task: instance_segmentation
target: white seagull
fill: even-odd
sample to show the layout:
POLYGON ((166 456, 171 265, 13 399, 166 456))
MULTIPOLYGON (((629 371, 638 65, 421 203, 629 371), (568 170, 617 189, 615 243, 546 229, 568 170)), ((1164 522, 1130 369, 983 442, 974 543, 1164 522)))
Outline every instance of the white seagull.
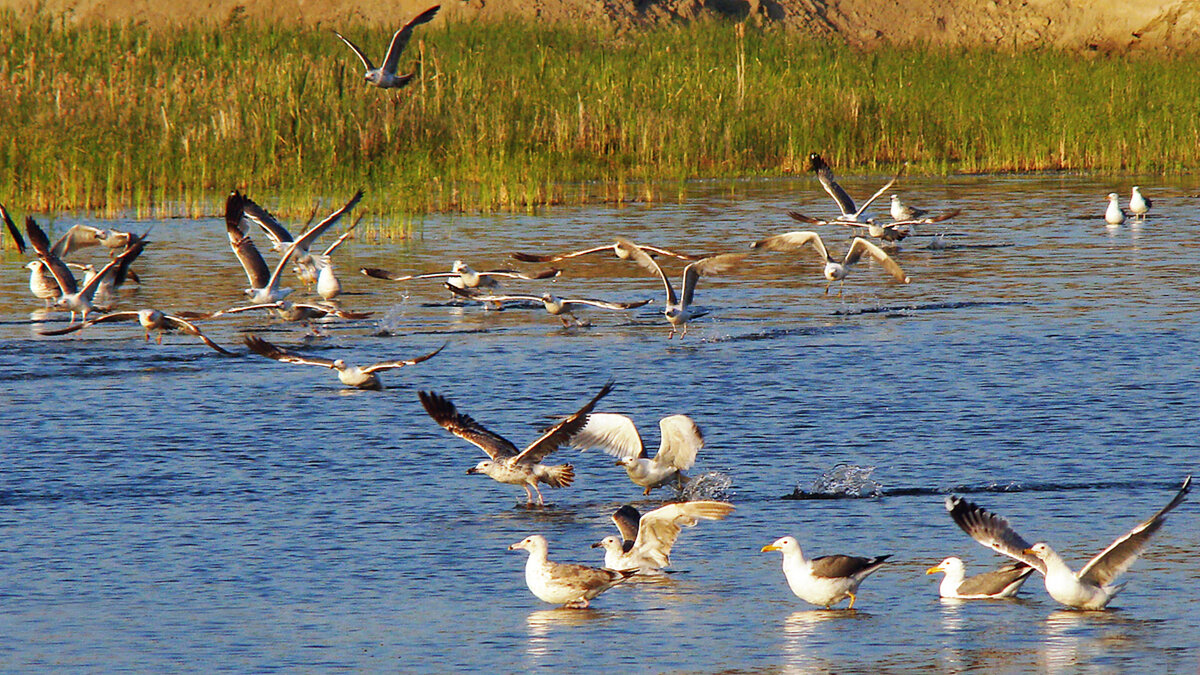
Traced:
POLYGON ((527 280, 536 280, 557 277, 562 271, 551 267, 544 271, 528 274, 509 269, 485 271, 477 271, 461 260, 454 260, 450 273, 430 273, 411 275, 402 275, 378 268, 360 268, 360 272, 369 277, 398 282, 431 278, 443 278, 447 284, 460 288, 496 288, 500 284, 494 277, 500 277, 527 280))
POLYGON ((62 335, 101 323, 136 320, 144 328, 146 341, 149 342, 151 330, 158 333, 156 343, 161 345, 164 332, 177 331, 192 335, 217 352, 230 356, 237 355, 223 348, 202 333, 194 324, 179 316, 167 314, 155 309, 148 308, 134 311, 125 311, 110 313, 60 329, 39 331, 41 335, 53 336, 62 335))
POLYGON ((395 32, 381 67, 377 68, 359 47, 339 33, 335 33, 345 44, 351 48, 360 59, 365 69, 364 79, 367 83, 383 89, 404 87, 413 79, 416 71, 398 76, 396 73, 400 56, 410 39, 415 26, 431 21, 440 9, 440 5, 436 5, 421 13, 395 32))
POLYGON ((1145 197, 1141 194, 1139 186, 1133 186, 1129 203, 1129 209, 1136 219, 1143 220, 1153 204, 1151 200, 1145 197))
MULTIPOLYGON (((59 288, 59 293, 52 306, 70 310, 72 323, 76 312, 80 313, 82 320, 86 321, 87 315, 93 308, 93 299, 97 290, 109 275, 128 260, 136 257, 141 252, 144 242, 138 242, 107 264, 81 287, 68 267, 60 258, 53 253, 47 236, 31 217, 26 218, 26 230, 31 244, 37 253, 40 261, 53 277, 59 288)), ((31 277, 31 291, 35 282, 31 277)))
POLYGON ((836 259, 828 253, 818 233, 811 231, 794 231, 766 238, 751 244, 752 248, 786 252, 795 251, 809 244, 824 261, 823 275, 828 280, 825 291, 827 295, 833 281, 843 284, 850 266, 859 261, 865 252, 880 263, 886 272, 897 281, 908 284, 911 280, 900 267, 883 249, 861 237, 855 237, 845 256, 840 260, 836 259))
POLYGON ((901 220, 881 224, 871 219, 865 222, 852 222, 840 220, 828 221, 814 218, 795 211, 789 211, 788 215, 793 219, 808 224, 823 226, 833 224, 854 228, 866 228, 869 236, 880 239, 886 242, 898 242, 913 234, 915 226, 933 224, 954 218, 962 212, 959 208, 939 215, 901 220))
POLYGON ((667 297, 663 314, 672 327, 667 338, 671 339, 681 329, 681 340, 687 333, 687 325, 690 320, 705 315, 708 311, 695 311, 691 306, 696 285, 701 276, 722 274, 739 268, 742 261, 746 258, 746 254, 723 254, 709 257, 692 262, 685 267, 683 277, 682 296, 677 296, 668 278, 654 259, 639 246, 625 239, 618 239, 618 243, 629 249, 630 259, 645 269, 657 275, 664 285, 667 297))
POLYGON ((574 315, 574 309, 578 306, 587 306, 611 310, 627 310, 647 305, 652 300, 646 300, 629 303, 624 303, 585 298, 561 298, 548 292, 540 296, 526 295, 495 295, 478 293, 446 283, 446 287, 454 294, 472 300, 497 305, 507 302, 523 301, 541 303, 548 313, 559 318, 564 327, 571 327, 573 321, 575 326, 583 327, 590 326, 589 322, 580 319, 574 315))
POLYGON ((624 505, 611 516, 622 537, 609 536, 591 546, 605 549, 605 568, 617 570, 633 570, 650 574, 661 573, 662 569, 670 565, 670 552, 683 527, 695 526, 700 519, 721 520, 734 510, 733 504, 716 501, 693 501, 669 504, 642 515, 631 505, 624 505))
POLYGON ((1126 216, 1119 204, 1119 197, 1117 193, 1109 193, 1107 197, 1109 203, 1105 213, 1105 220, 1109 225, 1114 226, 1122 224, 1125 220, 1126 216))
MULTIPOLYGON (((265 232, 272 243, 272 249, 285 255, 291 246, 295 244, 290 258, 295 264, 295 271, 304 283, 310 286, 318 281, 320 266, 315 256, 310 253, 309 248, 321 234, 338 222, 357 205, 364 193, 360 189, 343 207, 333 212, 314 227, 308 229, 298 242, 293 236, 273 215, 248 197, 243 196, 243 216, 258 225, 265 232), (309 236, 312 232, 320 230, 318 234, 309 236)), ((361 216, 322 254, 328 262, 328 257, 332 252, 360 222, 361 216)))
POLYGON ((522 486, 527 494, 527 504, 533 504, 533 491, 537 493, 539 506, 545 503, 537 484, 541 482, 557 488, 570 486, 574 479, 573 465, 568 464, 549 466, 538 463, 545 457, 569 441, 586 423, 589 414, 597 402, 612 390, 614 384, 610 381, 592 399, 573 414, 563 419, 550 428, 523 450, 519 450, 508 440, 485 428, 468 415, 459 413, 451 401, 433 392, 419 391, 419 398, 426 411, 440 426, 484 451, 489 457, 467 471, 468 474, 484 474, 499 482, 522 486))
MULTIPOLYGON (((543 255, 520 253, 514 253, 510 256, 519 261, 535 263, 544 263, 555 262, 596 253, 611 252, 620 260, 628 260, 632 251, 621 239, 617 239, 614 243, 557 255, 543 255)), ((677 252, 664 248, 650 245, 640 244, 639 247, 652 255, 662 255, 688 261, 696 261, 702 257, 677 252)))
POLYGON ((891 555, 869 558, 840 555, 821 556, 810 560, 806 560, 796 539, 790 536, 785 536, 762 548, 762 552, 779 551, 783 553, 783 570, 789 586, 795 595, 808 603, 828 608, 845 598, 851 599, 847 609, 853 609, 857 590, 862 581, 880 567, 891 555))
POLYGON ((869 220, 863 216, 867 208, 896 182, 904 170, 904 165, 892 179, 875 193, 865 202, 856 208, 855 203, 846 192, 836 181, 830 167, 817 153, 811 153, 809 157, 809 170, 815 172, 822 186, 838 206, 840 213, 836 220, 846 222, 864 224, 869 220))
POLYGON ((247 346, 256 353, 262 356, 285 363, 320 366, 337 371, 339 380, 348 387, 378 391, 384 388, 376 373, 417 364, 436 355, 445 348, 445 344, 430 353, 410 359, 380 362, 364 367, 351 366, 341 359, 334 360, 320 357, 306 356, 285 350, 253 334, 247 334, 244 339, 247 346))
POLYGON ((547 559, 548 543, 542 535, 532 535, 509 546, 509 550, 526 550, 529 554, 525 571, 525 579, 528 587, 535 596, 548 603, 562 605, 567 608, 588 608, 589 600, 637 573, 633 570, 623 571, 590 567, 582 565, 552 562, 547 559))
POLYGON ((704 443, 702 432, 690 417, 680 414, 664 417, 659 422, 661 441, 659 449, 653 459, 648 457, 644 443, 633 421, 624 415, 612 413, 593 413, 582 430, 571 439, 571 446, 582 450, 598 448, 609 454, 619 458, 618 465, 624 467, 631 481, 644 488, 644 494, 648 495, 652 489, 675 480, 681 490, 688 479, 682 472, 694 465, 697 453, 704 443))
POLYGON ((929 213, 927 210, 914 207, 903 203, 900 199, 898 195, 894 194, 890 198, 890 215, 894 221, 901 221, 918 219, 929 213))
POLYGON ((925 574, 945 573, 939 588, 940 597, 950 599, 1001 599, 1015 597, 1023 584, 1035 569, 1024 562, 1013 562, 994 570, 966 578, 964 562, 959 558, 951 556, 945 559, 937 565, 928 569, 925 574))
POLYGON ((1033 567, 1044 575, 1047 592, 1053 599, 1066 606, 1086 610, 1102 610, 1126 584, 1113 584, 1115 580, 1130 567, 1147 544, 1151 536, 1161 528, 1167 514, 1184 500, 1190 489, 1191 478, 1189 474, 1177 493, 1167 505, 1116 540, 1090 561, 1077 573, 1072 571, 1061 557, 1048 545, 1041 542, 1030 545, 1010 527, 1005 519, 957 496, 946 497, 945 505, 955 522, 977 542, 1033 567))

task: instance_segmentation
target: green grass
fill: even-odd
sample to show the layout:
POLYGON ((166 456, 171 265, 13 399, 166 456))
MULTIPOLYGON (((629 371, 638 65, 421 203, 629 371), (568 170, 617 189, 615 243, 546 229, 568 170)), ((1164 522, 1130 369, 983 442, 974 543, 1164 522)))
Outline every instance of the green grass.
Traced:
MULTIPOLYGON (((404 61, 422 60, 418 81, 398 93, 368 88, 354 56, 329 31, 239 22, 168 30, 129 25, 79 27, 47 17, 28 19, 0 11, 0 154, 0 199, 19 211, 89 210, 153 215, 213 213, 227 190, 239 186, 257 197, 283 203, 284 214, 306 212, 317 195, 338 202, 360 186, 368 187, 366 207, 383 217, 410 223, 412 215, 437 210, 522 209, 541 204, 602 200, 676 198, 680 181, 695 177, 767 176, 801 172, 808 152, 820 150, 840 172, 889 171, 898 161, 911 161, 913 173, 1055 170, 1166 173, 1200 168, 1200 100, 1193 85, 1198 57, 1085 57, 1048 50, 1011 54, 989 50, 901 49, 868 53, 806 41, 799 35, 715 21, 636 32, 513 23, 435 25, 418 30, 404 61)), ((390 38, 385 29, 347 26, 344 32, 375 56, 390 38)))

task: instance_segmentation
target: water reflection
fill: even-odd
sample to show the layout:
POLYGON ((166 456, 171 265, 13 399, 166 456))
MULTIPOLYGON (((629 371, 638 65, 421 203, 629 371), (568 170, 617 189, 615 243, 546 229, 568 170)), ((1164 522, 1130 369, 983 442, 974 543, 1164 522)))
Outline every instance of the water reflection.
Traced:
POLYGON ((584 609, 571 609, 557 608, 531 612, 526 619, 527 632, 526 653, 530 667, 553 667, 555 662, 554 657, 559 650, 556 646, 553 634, 556 629, 564 629, 571 631, 590 625, 603 623, 610 618, 611 614, 590 608, 584 609))
POLYGON ((830 629, 840 623, 870 617, 857 610, 839 609, 841 610, 800 610, 793 613, 786 618, 783 625, 783 651, 785 664, 784 673, 827 673, 839 671, 842 665, 820 653, 830 642, 829 635, 830 629))

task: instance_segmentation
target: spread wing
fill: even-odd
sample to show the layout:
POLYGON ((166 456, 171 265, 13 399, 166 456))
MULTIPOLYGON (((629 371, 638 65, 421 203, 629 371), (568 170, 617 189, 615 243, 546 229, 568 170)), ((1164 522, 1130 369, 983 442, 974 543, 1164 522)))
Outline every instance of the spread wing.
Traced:
POLYGON ((471 289, 461 288, 449 283, 443 285, 454 294, 465 298, 482 302, 487 302, 500 303, 508 301, 525 301, 538 303, 542 303, 542 298, 530 295, 488 295, 471 289))
POLYGON ((136 311, 124 311, 120 312, 116 312, 89 319, 87 321, 69 325, 63 328, 50 330, 39 330, 38 333, 47 336, 57 336, 67 334, 96 324, 110 322, 134 320, 138 319, 139 313, 136 311))
POLYGON ((1022 562, 1013 562, 1003 566, 999 569, 971 576, 963 580, 958 586, 957 593, 961 595, 998 595, 1014 583, 1027 577, 1034 572, 1033 568, 1022 562))
POLYGON ((948 220, 954 218, 962 213, 962 209, 955 209, 936 216, 920 218, 915 217, 908 219, 894 221, 887 224, 887 227, 894 227, 910 225, 932 224, 948 220))
POLYGON ((1101 586, 1109 584, 1130 567, 1147 544, 1149 539, 1165 523, 1165 516, 1185 499, 1190 490, 1191 476, 1188 475, 1179 491, 1169 503, 1148 519, 1140 523, 1129 532, 1115 541, 1102 552, 1095 557, 1079 572, 1078 577, 1081 581, 1089 581, 1101 586))
POLYGON ((700 519, 719 520, 727 516, 734 508, 731 504, 713 501, 693 501, 666 505, 641 516, 633 549, 654 561, 660 568, 670 564, 669 554, 683 527, 694 526, 700 519))
POLYGON ((655 457, 655 463, 666 464, 684 470, 688 469, 694 464, 697 453, 704 443, 702 432, 692 419, 686 415, 678 414, 660 419, 661 445, 655 457))
POLYGON ((511 257, 522 262, 541 263, 557 262, 563 260, 596 253, 613 250, 613 246, 610 244, 557 255, 543 255, 520 253, 512 253, 511 257))
POLYGON ((0 217, 2 217, 9 233, 15 244, 19 253, 24 254, 26 250, 26 243, 20 232, 14 223, 8 211, 4 205, 0 203, 0 217))
POLYGON ((613 521, 620 533, 624 542, 631 544, 636 540, 641 516, 637 509, 631 505, 626 504, 619 508, 611 517, 613 521))
POLYGON ((299 256, 307 255, 309 249, 313 242, 327 230, 335 224, 359 202, 363 195, 363 190, 358 190, 346 204, 311 228, 290 244, 284 251, 280 260, 272 274, 267 287, 275 288, 288 262, 294 255, 299 256))
POLYGON ((102 231, 97 228, 80 224, 73 226, 56 242, 51 250, 58 258, 65 258, 71 253, 80 249, 100 245, 100 235, 102 231))
MULTIPOLYGON (((813 217, 794 211, 789 211, 787 215, 794 220, 808 224, 819 225, 825 225, 829 224, 829 221, 824 220, 813 217)), ((856 226, 856 224, 843 221, 836 221, 841 222, 849 226, 856 226)))
POLYGON ((642 249, 651 253, 672 257, 683 260, 692 261, 701 260, 703 256, 690 255, 677 252, 667 249, 650 245, 640 245, 642 249))
POLYGON ((718 275, 739 269, 741 263, 749 254, 735 253, 712 256, 692 263, 685 267, 682 305, 686 307, 691 304, 698 279, 702 276, 718 275))
POLYGON ((281 251, 294 241, 292 234, 271 214, 265 209, 249 198, 243 196, 243 214, 245 218, 258 225, 266 234, 272 242, 272 249, 281 251))
POLYGON ((842 578, 865 577, 883 564, 890 555, 881 556, 874 558, 870 558, 840 555, 831 555, 816 558, 810 561, 810 568, 814 576, 828 578, 842 578))
POLYGON ((865 252, 880 263, 887 272, 896 280, 903 283, 909 283, 910 279, 893 259, 880 247, 861 237, 855 237, 849 250, 844 259, 843 264, 850 265, 858 261, 865 252))
POLYGON ((76 293, 78 289, 77 282, 70 270, 62 260, 53 253, 47 235, 36 223, 32 217, 26 216, 26 232, 32 245, 38 256, 50 271, 58 284, 62 295, 70 295, 76 293))
POLYGON ((363 373, 371 373, 379 371, 395 369, 417 364, 431 358, 440 352, 448 345, 448 341, 432 352, 416 357, 409 359, 375 363, 362 369, 363 373))
POLYGON ((614 384, 611 380, 587 403, 574 413, 560 421, 545 432, 512 460, 516 463, 534 464, 561 446, 568 443, 586 424, 589 416, 596 403, 612 391, 614 384))
POLYGON ((369 277, 394 281, 406 281, 415 279, 438 278, 447 278, 458 275, 451 272, 430 273, 413 275, 402 275, 378 268, 360 268, 360 272, 369 277))
POLYGON ((818 233, 811 231, 793 231, 765 238, 752 244, 752 248, 783 252, 790 252, 798 250, 809 244, 821 258, 822 262, 826 262, 830 259, 827 251, 818 233))
POLYGON ((570 440, 570 445, 581 450, 598 448, 611 455, 621 458, 647 457, 643 442, 632 420, 624 415, 612 413, 592 413, 588 418, 586 423, 570 440))
POLYGON ((453 403, 447 399, 433 392, 419 391, 418 394, 421 402, 428 414, 441 426, 455 435, 480 448, 492 459, 497 461, 507 459, 517 454, 517 448, 509 441, 485 428, 468 415, 459 413, 453 403))
POLYGON ((166 328, 186 333, 195 337, 202 341, 205 345, 222 354, 230 356, 236 356, 236 354, 225 349, 220 346, 205 335, 192 323, 178 316, 163 314, 163 321, 166 328))
POLYGON ((561 273, 561 270, 552 268, 541 271, 530 274, 508 269, 476 272, 481 276, 495 276, 528 280, 535 280, 558 277, 561 273))
POLYGON ((586 298, 570 298, 562 300, 563 304, 568 306, 573 305, 583 305, 612 310, 625 310, 643 306, 652 301, 650 299, 627 303, 615 302, 586 298))
POLYGON ((851 206, 851 212, 856 220, 876 200, 885 192, 889 190, 892 186, 899 178, 904 171, 906 165, 902 165, 895 176, 887 183, 872 195, 872 197, 865 202, 855 212, 851 206))
POLYGON ((820 184, 835 202, 843 216, 848 216, 856 213, 855 205, 853 201, 843 188, 836 181, 830 167, 818 156, 814 155, 810 158, 820 184))
POLYGON ((354 51, 355 54, 360 58, 365 70, 370 71, 375 69, 374 65, 362 50, 354 43, 339 33, 335 32, 335 35, 354 51))
POLYGON ((333 369, 335 361, 318 357, 310 357, 287 351, 253 334, 247 334, 244 339, 247 346, 256 353, 262 356, 286 363, 320 366, 333 369))
POLYGON ((411 20, 394 34, 382 66, 383 73, 395 74, 400 55, 408 44, 415 26, 426 23, 432 20, 440 9, 440 5, 434 5, 411 20))
POLYGON ((244 212, 245 198, 235 191, 227 198, 225 218, 230 245, 235 255, 244 269, 251 287, 257 289, 266 287, 270 280, 270 270, 248 234, 243 232, 240 225, 244 212))
POLYGON ((945 505, 953 520, 969 535, 979 543, 1036 569, 1044 575, 1046 571, 1045 563, 1034 555, 1023 553, 1032 546, 1011 528, 1004 518, 988 511, 960 497, 951 495, 946 498, 945 505))

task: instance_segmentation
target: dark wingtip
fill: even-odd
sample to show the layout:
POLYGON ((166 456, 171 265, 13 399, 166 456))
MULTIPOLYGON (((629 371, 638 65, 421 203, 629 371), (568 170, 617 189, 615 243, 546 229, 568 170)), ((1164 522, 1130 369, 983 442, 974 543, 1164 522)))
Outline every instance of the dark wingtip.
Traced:
POLYGON ((245 205, 245 198, 236 189, 227 197, 225 213, 225 220, 228 227, 236 227, 242 218, 245 205))

